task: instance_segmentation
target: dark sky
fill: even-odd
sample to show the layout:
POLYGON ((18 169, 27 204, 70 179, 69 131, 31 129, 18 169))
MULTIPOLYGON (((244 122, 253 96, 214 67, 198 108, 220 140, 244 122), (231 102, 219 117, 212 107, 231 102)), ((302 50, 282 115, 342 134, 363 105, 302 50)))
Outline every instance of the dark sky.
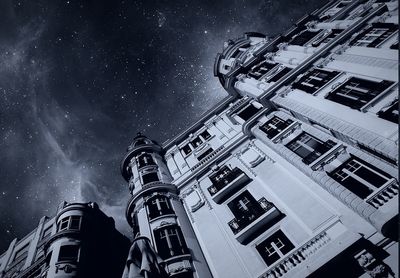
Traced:
POLYGON ((270 35, 284 31, 297 19, 322 5, 321 0, 297 1, 290 0, 244 1, 235 0, 191 1, 127 1, 105 0, 82 1, 34 0, 18 1, 0 0, 0 254, 14 237, 21 238, 33 229, 43 215, 53 216, 60 201, 96 201, 107 214, 114 217, 120 230, 128 235, 129 230, 124 218, 124 210, 129 195, 127 187, 119 172, 119 163, 136 132, 141 131, 160 143, 184 130, 209 108, 227 95, 213 75, 212 70, 215 54, 220 51, 225 40, 240 36, 247 31, 255 31, 270 35))

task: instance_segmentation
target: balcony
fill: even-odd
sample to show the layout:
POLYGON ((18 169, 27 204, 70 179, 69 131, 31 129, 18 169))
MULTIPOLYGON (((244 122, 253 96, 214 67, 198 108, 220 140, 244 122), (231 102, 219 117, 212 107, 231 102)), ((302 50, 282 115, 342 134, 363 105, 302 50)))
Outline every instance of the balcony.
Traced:
POLYGON ((257 201, 260 205, 261 211, 254 211, 250 214, 244 215, 239 219, 235 218, 228 222, 228 224, 236 238, 240 243, 244 244, 261 228, 268 224, 273 222, 279 218, 281 214, 279 210, 275 207, 273 203, 268 202, 264 197, 257 201))
POLYGON ((287 137, 297 129, 300 128, 301 124, 300 122, 294 121, 270 140, 274 143, 278 143, 280 142, 287 137))
POLYGON ((392 178, 394 179, 391 179, 371 196, 367 198, 367 203, 371 204, 373 206, 378 209, 380 207, 391 200, 392 199, 397 195, 398 195, 399 188, 396 179, 392 178))
POLYGON ((333 147, 337 144, 336 143, 330 140, 327 140, 327 141, 320 144, 314 149, 314 151, 309 154, 302 159, 302 160, 306 165, 310 165, 312 163, 320 157, 326 153, 333 147))
POLYGON ((208 190, 212 198, 215 203, 219 204, 241 188, 250 181, 250 178, 243 172, 238 168, 235 168, 221 180, 218 182, 213 183, 213 185, 208 188, 208 190))

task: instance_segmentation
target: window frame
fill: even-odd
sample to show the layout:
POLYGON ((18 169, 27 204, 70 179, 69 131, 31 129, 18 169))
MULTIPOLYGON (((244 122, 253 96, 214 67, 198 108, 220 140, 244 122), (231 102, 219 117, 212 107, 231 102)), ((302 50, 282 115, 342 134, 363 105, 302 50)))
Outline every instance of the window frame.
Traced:
POLYGON ((328 173, 329 176, 344 187, 362 199, 367 200, 382 188, 383 188, 394 180, 395 178, 389 174, 376 167, 365 161, 360 158, 350 154, 350 158, 345 161, 338 167, 332 171, 328 173), (367 170, 380 178, 386 181, 380 185, 375 185, 371 183, 363 177, 359 176, 356 172, 362 168, 367 170), (344 182, 349 177, 357 181, 358 184, 354 183, 350 186, 344 182), (357 167, 348 164, 354 162, 358 163, 357 167), (351 171, 345 167, 352 167, 351 171), (343 176, 341 172, 348 176, 343 176), (369 191, 369 195, 365 193, 369 191), (360 184, 361 186, 357 185, 360 184))
POLYGON ((267 121, 261 125, 260 124, 259 128, 262 132, 266 134, 267 138, 272 139, 278 135, 282 132, 292 124, 295 122, 291 119, 287 119, 285 120, 275 115, 267 121), (269 132, 271 130, 278 133, 270 135, 269 132), (276 122, 279 121, 279 123, 276 122))
POLYGON ((296 245, 290 239, 280 228, 271 234, 261 242, 255 245, 256 250, 263 260, 268 267, 272 266, 277 262, 284 258, 289 253, 296 249, 296 245), (270 257, 274 254, 278 254, 278 258, 275 259, 271 262, 267 262, 269 257, 270 257), (275 236, 283 246, 281 247, 277 246, 276 242, 274 240, 275 236), (287 245, 288 250, 282 251, 287 245), (266 254, 267 251, 270 254, 266 254), (281 236, 283 239, 282 241, 281 236))
POLYGON ((167 196, 158 194, 151 197, 146 200, 145 204, 146 204, 148 216, 150 221, 154 220, 160 217, 167 215, 175 215, 175 212, 172 206, 171 202, 167 196), (163 208, 162 203, 165 203, 165 208, 163 208), (157 211, 157 215, 153 215, 155 211, 157 211))
POLYGON ((65 231, 68 230, 72 230, 76 231, 81 230, 82 226, 82 216, 80 215, 70 215, 61 219, 59 223, 57 225, 57 232, 65 231), (78 228, 74 228, 72 227, 73 219, 78 219, 78 228), (67 225, 66 226, 62 228, 63 225, 67 225))
POLYGON ((189 254, 191 254, 187 245, 181 229, 179 225, 175 224, 171 224, 156 228, 153 232, 154 239, 157 252, 164 261, 173 257, 189 254), (180 246, 173 246, 172 242, 178 242, 180 246), (176 240, 172 241, 172 236, 176 236, 176 240), (168 248, 161 248, 166 247, 168 248))
POLYGON ((392 81, 387 80, 375 81, 367 79, 360 78, 355 76, 351 76, 333 90, 326 95, 325 98, 331 101, 339 104, 362 112, 373 103, 387 93, 397 83, 392 81), (349 93, 354 92, 351 94, 349 93))

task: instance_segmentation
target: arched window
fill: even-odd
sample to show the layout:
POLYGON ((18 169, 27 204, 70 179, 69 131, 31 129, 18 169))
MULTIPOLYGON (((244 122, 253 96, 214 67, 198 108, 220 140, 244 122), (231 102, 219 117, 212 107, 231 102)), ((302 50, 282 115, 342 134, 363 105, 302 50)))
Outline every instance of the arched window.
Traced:
POLYGON ((161 195, 157 195, 147 200, 146 204, 148 208, 149 214, 149 219, 151 220, 157 217, 164 215, 170 214, 174 214, 174 210, 173 210, 169 200, 166 196, 161 195))
POLYGON ((190 254, 186 244, 181 231, 180 227, 176 225, 167 225, 169 226, 162 227, 154 231, 154 235, 158 253, 163 260, 173 257, 185 254, 190 254))

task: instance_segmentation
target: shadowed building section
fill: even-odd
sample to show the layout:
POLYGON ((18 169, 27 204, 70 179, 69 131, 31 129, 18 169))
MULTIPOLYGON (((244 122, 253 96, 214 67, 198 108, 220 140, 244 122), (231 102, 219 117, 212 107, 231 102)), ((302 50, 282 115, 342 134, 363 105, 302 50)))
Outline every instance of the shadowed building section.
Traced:
POLYGON ((64 203, 60 204, 56 217, 51 218, 43 217, 40 221, 38 227, 23 239, 19 240, 15 239, 10 245, 7 251, 0 258, 0 277, 5 278, 18 277, 22 278, 52 277, 61 277, 65 278, 72 277, 121 277, 129 247, 129 240, 115 229, 114 220, 102 213, 96 203, 64 203))

